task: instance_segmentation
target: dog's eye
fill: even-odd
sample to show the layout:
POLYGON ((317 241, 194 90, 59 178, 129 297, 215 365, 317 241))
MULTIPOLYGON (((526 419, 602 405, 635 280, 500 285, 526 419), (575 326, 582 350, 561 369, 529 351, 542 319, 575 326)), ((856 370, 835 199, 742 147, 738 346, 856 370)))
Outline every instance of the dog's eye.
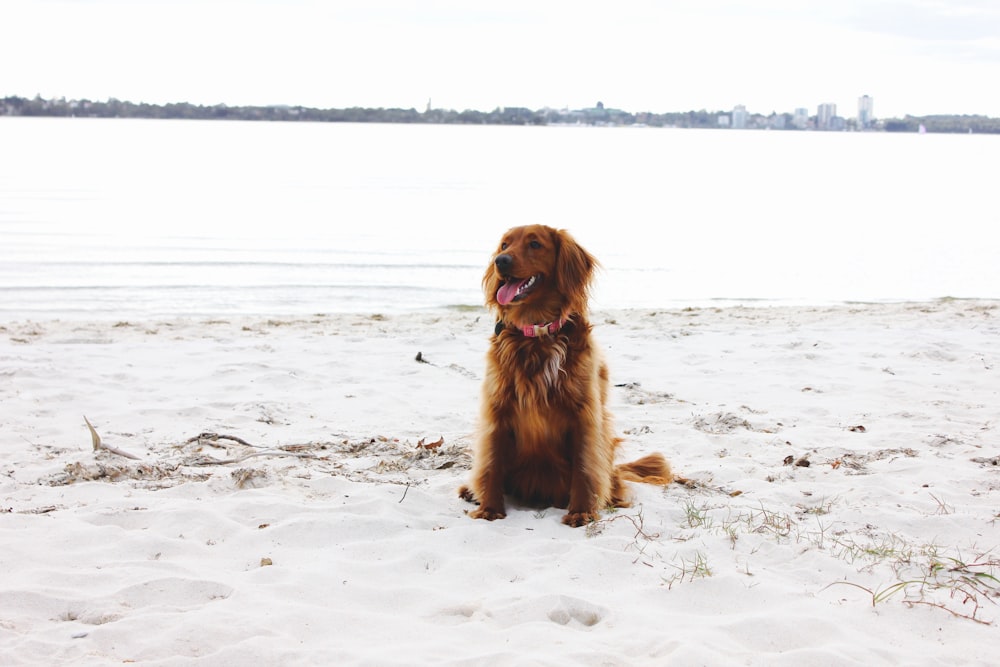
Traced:
POLYGON ((542 244, 536 240, 534 240, 529 243, 530 248, 535 249, 540 249, 542 246, 542 244))
POLYGON ((501 245, 501 250, 505 250, 508 248, 509 244, 506 242, 502 242, 501 245))

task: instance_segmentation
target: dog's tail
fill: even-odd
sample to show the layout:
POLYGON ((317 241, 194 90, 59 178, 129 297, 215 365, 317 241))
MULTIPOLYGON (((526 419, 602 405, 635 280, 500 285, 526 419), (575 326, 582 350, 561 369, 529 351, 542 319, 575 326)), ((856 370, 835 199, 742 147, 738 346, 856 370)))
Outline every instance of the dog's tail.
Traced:
POLYGON ((619 478, 624 481, 638 482, 664 486, 670 485, 674 479, 669 463, 662 454, 654 453, 641 458, 633 462, 617 465, 615 469, 619 478))

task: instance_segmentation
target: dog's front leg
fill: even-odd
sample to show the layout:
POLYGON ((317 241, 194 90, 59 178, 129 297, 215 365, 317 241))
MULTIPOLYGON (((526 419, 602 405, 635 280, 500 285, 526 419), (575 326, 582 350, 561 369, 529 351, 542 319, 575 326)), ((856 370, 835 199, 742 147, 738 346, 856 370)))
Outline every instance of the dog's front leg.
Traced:
POLYGON ((474 461, 471 495, 480 506, 469 512, 469 516, 475 519, 485 519, 491 521, 506 517, 503 487, 505 456, 509 453, 511 438, 503 434, 503 430, 495 428, 482 434, 476 450, 477 455, 474 461))
POLYGON ((599 520, 598 507, 600 496, 600 485, 595 475, 600 469, 593 457, 596 443, 589 441, 587 436, 576 434, 570 434, 570 450, 573 454, 569 502, 566 515, 562 519, 563 523, 572 527, 578 527, 599 520))

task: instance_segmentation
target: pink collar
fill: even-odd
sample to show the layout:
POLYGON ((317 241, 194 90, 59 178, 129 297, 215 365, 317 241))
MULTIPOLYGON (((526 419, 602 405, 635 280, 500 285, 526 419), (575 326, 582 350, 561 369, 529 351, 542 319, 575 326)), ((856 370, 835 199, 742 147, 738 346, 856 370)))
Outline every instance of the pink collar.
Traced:
MULTIPOLYGON (((569 320, 567 319, 561 319, 557 321, 545 324, 528 325, 521 327, 513 327, 527 337, 541 337, 547 335, 553 335, 560 331, 569 320)), ((496 332, 498 334, 505 328, 502 321, 497 323, 496 332)))

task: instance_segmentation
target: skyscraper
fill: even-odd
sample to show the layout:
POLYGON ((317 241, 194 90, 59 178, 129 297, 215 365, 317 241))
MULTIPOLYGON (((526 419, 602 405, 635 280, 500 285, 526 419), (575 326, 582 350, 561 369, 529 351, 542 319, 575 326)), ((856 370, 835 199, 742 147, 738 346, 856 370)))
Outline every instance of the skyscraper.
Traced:
POLYGON ((735 129, 745 129, 746 127, 748 114, 744 105, 736 105, 732 113, 732 120, 731 127, 735 129))
POLYGON ((807 128, 809 123, 809 116, 808 109, 800 107, 795 109, 792 122, 794 127, 798 129, 803 130, 807 128))
POLYGON ((857 122, 859 129, 866 129, 870 128, 874 120, 873 109, 873 98, 868 95, 864 95, 858 99, 858 107, 857 122))
POLYGON ((832 120, 836 115, 836 104, 830 103, 825 103, 818 106, 817 115, 817 129, 822 130, 827 130, 831 129, 831 124, 832 120))

